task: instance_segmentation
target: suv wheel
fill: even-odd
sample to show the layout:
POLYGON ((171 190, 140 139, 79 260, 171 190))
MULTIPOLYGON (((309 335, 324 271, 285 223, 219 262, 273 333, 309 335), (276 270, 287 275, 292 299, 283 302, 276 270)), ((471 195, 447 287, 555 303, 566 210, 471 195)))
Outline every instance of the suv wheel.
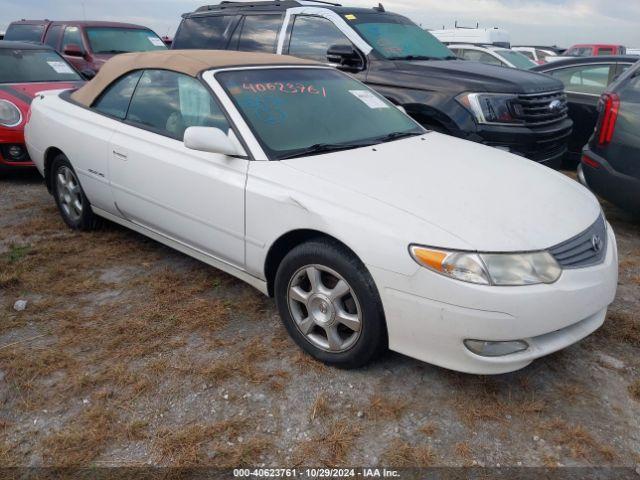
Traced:
POLYGON ((373 280, 363 264, 352 254, 340 245, 330 241, 318 240, 303 244, 293 249, 283 260, 276 275, 275 288, 276 302, 283 322, 289 334, 302 349, 322 362, 344 368, 357 368, 371 361, 386 348, 387 342, 386 328, 382 306, 373 280))
POLYGON ((86 196, 83 191, 76 174, 73 168, 65 155, 60 154, 53 160, 52 169, 52 189, 55 200, 61 215, 66 224, 73 229, 86 231, 95 229, 99 223, 99 219, 93 212, 86 196))

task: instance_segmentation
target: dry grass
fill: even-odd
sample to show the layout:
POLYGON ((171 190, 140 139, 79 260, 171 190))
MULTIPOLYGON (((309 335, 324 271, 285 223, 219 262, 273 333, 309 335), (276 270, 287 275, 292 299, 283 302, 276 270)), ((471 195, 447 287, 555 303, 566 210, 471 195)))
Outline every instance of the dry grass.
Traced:
POLYGON ((330 410, 328 401, 326 395, 320 393, 316 398, 313 405, 311 411, 310 416, 311 422, 317 418, 321 418, 326 417, 330 410))
POLYGON ((324 373, 327 372, 328 368, 326 365, 316 360, 312 357, 297 349, 292 356, 292 363, 299 367, 301 370, 306 372, 313 371, 320 373, 324 373))
POLYGON ((360 436, 361 432, 360 427, 355 425, 344 422, 335 422, 330 424, 323 432, 308 440, 299 443, 295 452, 293 460, 293 464, 297 466, 314 466, 343 467, 348 466, 347 457, 353 446, 354 441, 360 436))
POLYGON ((422 433, 428 436, 433 436, 437 433, 438 429, 438 427, 432 422, 428 422, 420 427, 419 430, 422 433))
POLYGON ((167 429, 160 432, 155 443, 160 453, 163 463, 178 467, 201 465, 211 465, 215 463, 214 455, 217 445, 229 442, 234 443, 240 434, 244 432, 248 423, 244 420, 229 420, 209 425, 190 425, 179 430, 167 429))
POLYGON ((573 458, 585 460, 591 463, 599 463, 593 458, 598 455, 602 461, 610 462, 617 458, 617 454, 613 448, 596 440, 584 426, 580 425, 571 425, 560 419, 557 418, 544 424, 544 429, 550 432, 555 443, 567 449, 573 458))
POLYGON ((636 347, 640 347, 640 316, 637 312, 633 313, 618 310, 610 312, 607 320, 604 324, 601 330, 604 335, 616 342, 624 342, 636 347))
POLYGON ((636 380, 628 386, 628 390, 632 398, 640 402, 640 380, 636 380))
POLYGON ((46 437, 43 442, 43 458, 46 465, 62 467, 86 465, 99 456, 106 446, 109 440, 113 438, 116 429, 114 413, 103 405, 93 405, 77 417, 72 424, 65 427, 59 431, 46 437))
POLYGON ((386 467, 400 468, 423 467, 433 466, 436 461, 436 456, 431 447, 423 445, 416 446, 400 439, 395 439, 381 456, 379 463, 386 467))
POLYGON ((573 403, 579 398, 584 397, 587 393, 582 386, 575 384, 570 384, 562 383, 557 386, 558 390, 566 401, 573 403))
POLYGON ((472 454, 470 446, 467 442, 459 442, 454 445, 454 454, 459 458, 463 460, 467 463, 472 460, 472 454))
POLYGON ((399 420, 405 412, 408 405, 408 402, 401 398, 387 395, 374 394, 370 399, 369 405, 367 409, 368 417, 377 420, 388 419, 399 420))

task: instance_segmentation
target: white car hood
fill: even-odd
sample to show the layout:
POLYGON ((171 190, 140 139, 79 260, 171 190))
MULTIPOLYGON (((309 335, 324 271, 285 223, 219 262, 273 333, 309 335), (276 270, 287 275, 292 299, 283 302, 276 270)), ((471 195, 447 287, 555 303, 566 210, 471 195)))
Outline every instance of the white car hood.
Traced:
MULTIPOLYGON (((504 252, 542 250, 556 245, 582 232, 595 222, 601 210, 596 198, 586 189, 564 175, 526 159, 492 148, 437 133, 429 133, 420 136, 365 148, 283 161, 285 165, 352 192, 369 197, 412 215, 465 241, 470 248, 480 251, 504 252)), ((431 245, 427 234, 424 238, 415 238, 414 242, 431 245)), ((331 190, 327 189, 328 200, 341 202, 331 190)), ((343 200, 350 201, 348 193, 343 200)))

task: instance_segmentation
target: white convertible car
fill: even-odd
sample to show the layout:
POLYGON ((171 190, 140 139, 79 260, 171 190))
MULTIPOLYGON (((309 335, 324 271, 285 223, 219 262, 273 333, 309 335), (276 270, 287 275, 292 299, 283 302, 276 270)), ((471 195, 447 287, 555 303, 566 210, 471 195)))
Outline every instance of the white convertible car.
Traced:
POLYGON ((109 61, 93 81, 76 91, 42 93, 33 102, 26 133, 29 153, 44 177, 66 223, 74 229, 93 229, 100 217, 119 223, 238 277, 275 298, 285 327, 300 347, 322 362, 344 367, 362 366, 386 348, 453 370, 492 375, 520 369, 537 358, 571 345, 601 327, 616 291, 618 262, 615 237, 595 197, 579 184, 541 165, 498 150, 425 130, 402 111, 352 77, 327 66, 288 57, 231 52, 169 51, 120 55, 109 61))

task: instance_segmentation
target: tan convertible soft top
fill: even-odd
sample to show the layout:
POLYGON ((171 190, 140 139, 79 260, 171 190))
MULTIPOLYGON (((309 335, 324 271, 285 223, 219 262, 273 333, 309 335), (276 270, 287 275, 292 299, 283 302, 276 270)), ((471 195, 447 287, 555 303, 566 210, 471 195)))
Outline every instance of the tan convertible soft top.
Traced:
POLYGON ((160 51, 132 53, 117 55, 104 64, 95 78, 73 93, 71 97, 76 101, 86 106, 90 106, 95 100, 112 82, 128 72, 141 69, 164 69, 179 72, 195 77, 201 72, 209 69, 242 66, 281 65, 320 65, 319 63, 294 57, 261 53, 252 53, 232 51, 204 50, 164 50, 160 51))

